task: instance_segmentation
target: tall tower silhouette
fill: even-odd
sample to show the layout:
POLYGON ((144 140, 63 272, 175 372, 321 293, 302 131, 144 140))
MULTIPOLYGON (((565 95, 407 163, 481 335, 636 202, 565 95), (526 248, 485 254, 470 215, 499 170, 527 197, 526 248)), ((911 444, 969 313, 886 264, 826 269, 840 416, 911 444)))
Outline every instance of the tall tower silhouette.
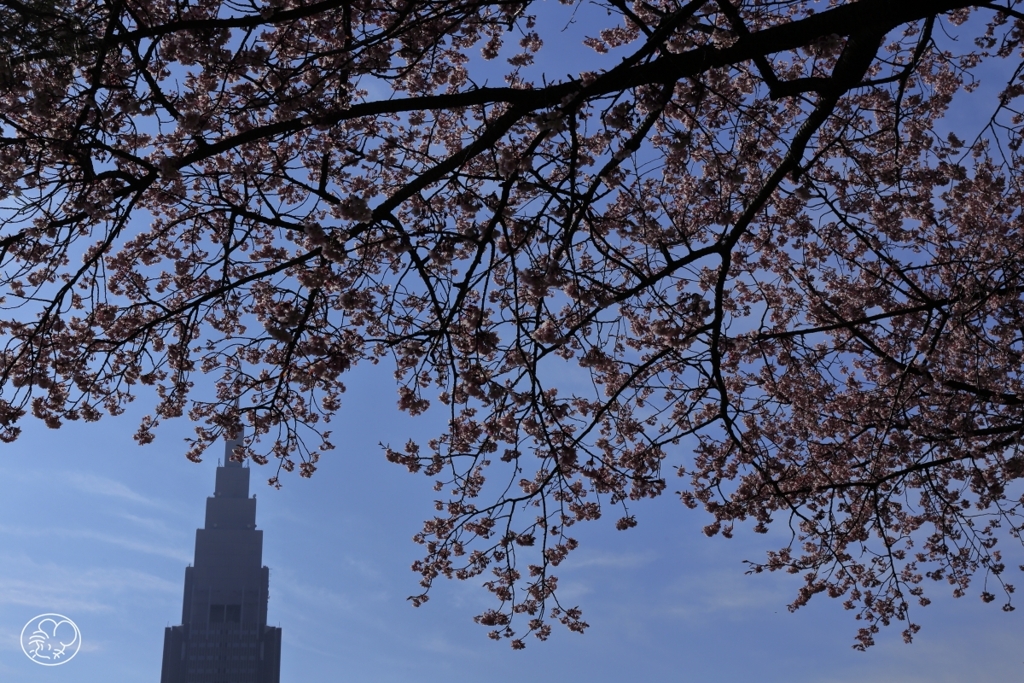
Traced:
POLYGON ((263 532, 255 526, 256 498, 249 496, 250 469, 231 459, 236 446, 242 445, 240 434, 226 442, 224 464, 217 467, 214 496, 207 498, 205 526, 196 531, 194 565, 186 568, 181 625, 166 628, 161 683, 280 683, 281 628, 267 626, 269 568, 261 565, 263 532))

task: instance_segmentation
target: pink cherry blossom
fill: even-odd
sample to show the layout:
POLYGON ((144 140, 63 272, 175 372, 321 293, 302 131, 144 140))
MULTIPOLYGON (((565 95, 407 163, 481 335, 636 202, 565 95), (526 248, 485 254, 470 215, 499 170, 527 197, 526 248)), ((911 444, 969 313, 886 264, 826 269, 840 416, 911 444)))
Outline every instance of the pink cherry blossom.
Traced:
POLYGON ((623 531, 644 521, 642 500, 673 491, 687 508, 704 508, 708 536, 792 529, 789 542, 749 564, 749 572, 784 571, 799 577, 793 610, 821 593, 839 599, 861 624, 855 647, 868 647, 881 626, 897 623, 910 641, 927 592, 945 588, 1011 609, 1013 582, 1002 544, 1020 542, 1024 463, 1024 249, 1021 62, 1024 12, 1019 0, 999 4, 944 0, 650 1, 577 6, 594 63, 577 76, 544 70, 545 55, 565 39, 530 0, 346 0, 228 3, 217 0, 31 0, 0 5, 0 335, 0 440, 14 441, 29 415, 52 427, 120 412, 141 392, 154 392, 159 404, 135 435, 148 444, 162 420, 187 414, 197 426, 185 455, 199 461, 213 442, 247 425, 239 455, 270 466, 270 483, 313 474, 330 441, 329 420, 343 405, 345 373, 359 363, 379 364, 382 378, 396 378, 399 410, 444 412, 450 429, 427 442, 384 449, 387 459, 430 478, 439 498, 418 536, 422 605, 437 577, 480 581, 495 601, 476 621, 518 649, 529 633, 546 640, 555 621, 576 632, 587 627, 579 606, 562 604, 554 571, 577 548, 572 526, 609 515, 623 531), (1000 78, 998 96, 986 101, 977 83, 1000 78), (978 129, 951 130, 965 111, 978 129), (198 373, 213 376, 214 391, 199 390, 198 373))

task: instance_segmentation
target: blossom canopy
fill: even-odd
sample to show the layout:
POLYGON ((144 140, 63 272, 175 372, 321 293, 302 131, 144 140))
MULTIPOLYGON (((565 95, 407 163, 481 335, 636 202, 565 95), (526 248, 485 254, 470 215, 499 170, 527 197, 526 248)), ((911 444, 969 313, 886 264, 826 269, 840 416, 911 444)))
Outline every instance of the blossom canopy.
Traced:
POLYGON ((402 411, 446 410, 449 430, 430 441, 386 449, 387 458, 433 480, 440 499, 416 540, 423 545, 421 604, 435 578, 482 578, 496 603, 476 620, 519 649, 528 633, 547 639, 553 621, 583 631, 582 611, 559 602, 554 568, 577 546, 570 527, 612 511, 621 530, 637 524, 636 501, 670 492, 710 515, 706 534, 731 536, 741 522, 764 534, 773 523, 793 530, 788 543, 749 566, 752 572, 783 570, 803 577, 792 609, 821 592, 841 599, 862 623, 855 646, 868 647, 881 626, 900 620, 907 640, 918 628, 908 615, 931 581, 948 582, 958 597, 979 580, 981 598, 1013 609, 1001 541, 1020 539, 1024 419, 1024 161, 1021 157, 1024 17, 1022 3, 949 0, 579 0, 569 10, 586 32, 592 70, 553 74, 544 58, 566 24, 549 4, 522 0, 0 0, 0 439, 13 441, 30 414, 52 427, 120 412, 141 391, 154 391, 159 403, 135 436, 148 443, 160 421, 188 414, 199 426, 186 455, 195 460, 218 438, 247 426, 241 457, 307 477, 331 445, 328 422, 341 407, 346 371, 363 362, 393 371, 402 411), (977 129, 950 123, 969 109, 977 129))

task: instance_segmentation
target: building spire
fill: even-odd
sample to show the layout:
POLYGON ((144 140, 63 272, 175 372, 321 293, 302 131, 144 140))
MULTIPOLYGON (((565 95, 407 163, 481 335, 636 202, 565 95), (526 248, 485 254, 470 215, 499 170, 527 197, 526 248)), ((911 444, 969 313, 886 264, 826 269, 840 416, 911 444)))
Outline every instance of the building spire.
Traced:
MULTIPOLYGON (((244 441, 244 426, 240 424, 238 432, 232 436, 225 433, 225 448, 224 467, 241 467, 242 463, 232 458, 236 448, 242 446, 244 441)), ((235 399, 235 409, 237 414, 239 408, 240 402, 239 398, 235 399)))
POLYGON ((161 683, 280 683, 281 628, 267 625, 269 569, 262 564, 263 532, 256 528, 256 501, 248 492, 251 469, 231 459, 234 449, 242 445, 245 434, 239 422, 238 433, 225 436, 225 463, 217 468, 214 496, 207 498, 205 525, 196 531, 194 563, 185 569, 181 625, 166 627, 161 683))

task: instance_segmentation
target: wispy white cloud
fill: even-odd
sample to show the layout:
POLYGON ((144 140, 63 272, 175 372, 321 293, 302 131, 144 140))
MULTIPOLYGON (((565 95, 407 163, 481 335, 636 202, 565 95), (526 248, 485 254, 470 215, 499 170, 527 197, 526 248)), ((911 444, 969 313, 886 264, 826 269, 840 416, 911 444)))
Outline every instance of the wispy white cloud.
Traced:
POLYGON ((0 534, 21 537, 29 537, 63 542, 68 539, 87 539, 113 545, 137 552, 166 557, 184 563, 192 562, 192 554, 182 544, 158 543, 86 529, 22 526, 6 525, 0 524, 0 534))
POLYGON ((94 597, 74 594, 74 590, 64 586, 54 586, 47 583, 33 580, 4 578, 0 591, 0 604, 31 607, 38 612, 58 611, 60 613, 89 613, 109 611, 113 608, 106 602, 94 597))
POLYGON ((710 614, 725 615, 752 610, 784 610, 793 597, 794 590, 787 590, 775 577, 747 576, 741 573, 719 572, 689 573, 675 582, 668 591, 671 597, 657 609, 662 613, 679 618, 703 618, 710 614))
POLYGON ((183 548, 167 545, 149 542, 87 530, 82 530, 74 533, 77 538, 86 538, 118 546, 133 551, 165 557, 187 564, 193 562, 193 553, 183 548))
POLYGON ((156 505, 154 501, 138 493, 119 481, 89 473, 75 472, 64 473, 63 478, 67 484, 83 493, 111 497, 147 505, 156 505))
POLYGON ((456 656, 462 658, 469 658, 476 659, 481 657, 483 653, 478 649, 467 647, 454 643, 450 640, 438 634, 433 634, 423 639, 418 642, 420 649, 437 654, 448 656, 456 656))
POLYGON ((289 638, 286 630, 283 638, 285 647, 289 650, 296 649, 322 657, 326 657, 332 659, 339 659, 339 654, 335 652, 331 652, 310 646, 306 641, 296 638, 289 638))
POLYGON ((274 577, 280 580, 275 582, 275 592, 281 593, 283 598, 288 602, 293 603, 297 602, 309 606, 313 606, 320 610, 345 613, 352 612, 355 608, 355 602, 350 596, 318 586, 274 577))
POLYGON ((658 555, 652 552, 636 553, 620 553, 584 550, 573 552, 565 562, 563 571, 593 567, 604 567, 620 569, 630 569, 642 567, 657 559, 658 555))
POLYGON ((170 537, 181 537, 184 527, 177 525, 173 528, 169 526, 166 522, 159 518, 143 517, 127 513, 122 513, 118 516, 152 533, 170 537))
POLYGON ((40 611, 55 611, 63 614, 109 612, 123 596, 136 594, 151 595, 156 593, 169 594, 180 592, 180 586, 176 583, 148 573, 127 569, 96 568, 81 570, 50 563, 38 563, 24 557, 9 559, 0 566, 0 604, 31 607, 40 611))
POLYGON ((593 584, 588 582, 568 580, 560 580, 558 586, 558 595, 560 600, 567 601, 571 604, 593 592, 593 584))

